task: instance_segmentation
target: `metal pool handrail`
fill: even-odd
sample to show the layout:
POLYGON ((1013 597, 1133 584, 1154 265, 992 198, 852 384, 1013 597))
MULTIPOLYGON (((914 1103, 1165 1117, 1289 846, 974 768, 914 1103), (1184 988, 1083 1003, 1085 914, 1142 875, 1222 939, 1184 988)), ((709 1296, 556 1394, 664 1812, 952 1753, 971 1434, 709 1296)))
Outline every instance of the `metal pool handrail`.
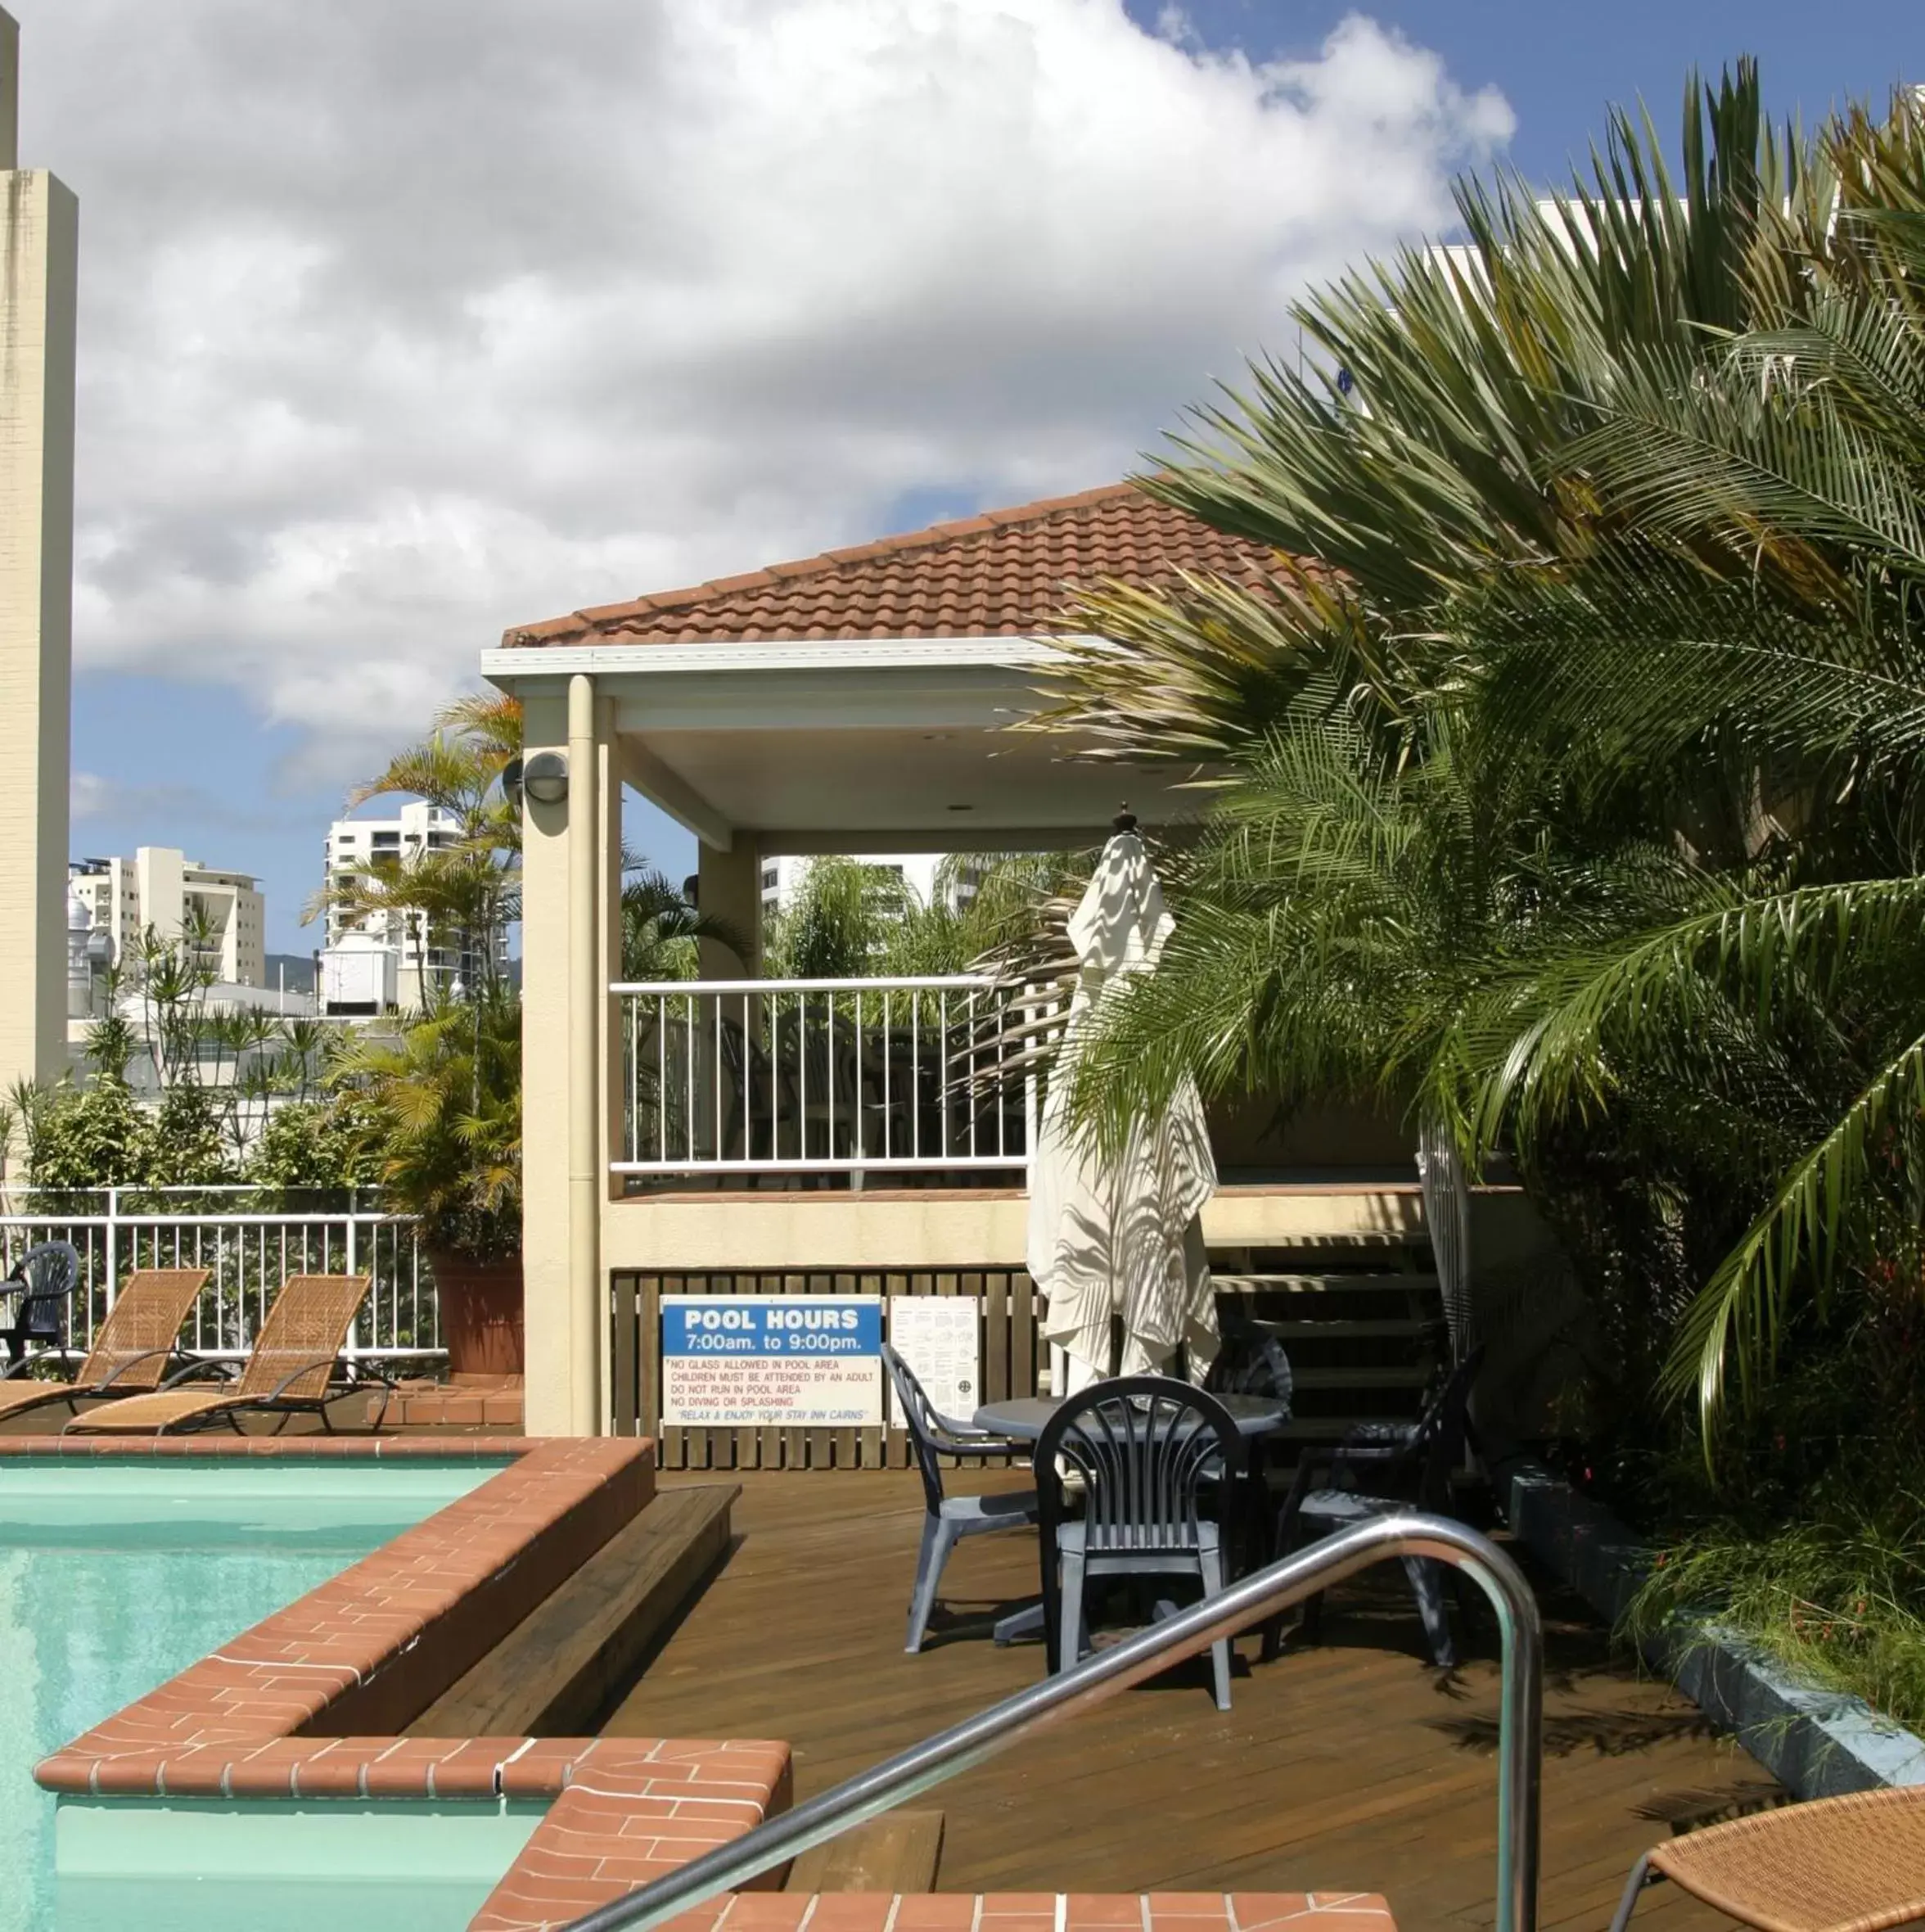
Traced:
POLYGON ((1501 1630, 1503 1683, 1499 1742, 1497 1932, 1536 1932, 1540 1826, 1542 1628, 1535 1597, 1514 1562, 1486 1538, 1442 1516, 1405 1510, 1355 1525, 1256 1573, 1228 1589, 926 1740, 647 1886, 574 1920, 565 1932, 643 1932, 985 1761, 1034 1731, 1090 1708, 1225 1638, 1388 1557, 1427 1557, 1466 1570, 1494 1604, 1501 1630))

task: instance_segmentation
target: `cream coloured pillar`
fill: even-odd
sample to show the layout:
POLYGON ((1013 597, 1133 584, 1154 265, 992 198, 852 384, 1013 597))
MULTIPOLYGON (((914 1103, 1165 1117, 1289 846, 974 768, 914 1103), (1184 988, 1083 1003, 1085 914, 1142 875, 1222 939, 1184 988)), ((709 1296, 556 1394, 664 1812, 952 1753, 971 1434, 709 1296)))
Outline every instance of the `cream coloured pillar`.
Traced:
POLYGON ((18 1079, 52 1080, 66 1068, 65 882, 68 856, 74 350, 78 214, 75 196, 48 172, 16 168, 17 25, 0 11, 0 1091, 18 1079))
POLYGON ((760 969, 761 896, 760 859, 753 835, 737 831, 730 850, 725 851, 703 842, 698 851, 698 902, 701 914, 726 919, 744 937, 751 957, 740 960, 733 949, 713 940, 703 939, 698 945, 700 973, 704 979, 728 980, 756 976, 760 969))
POLYGON ((604 1066, 612 1037, 607 1025, 611 884, 619 875, 619 802, 611 703, 597 702, 592 678, 579 676, 524 693, 524 757, 552 750, 567 760, 568 796, 558 803, 525 802, 522 887, 523 1208, 525 1354, 525 1428, 530 1435, 594 1434, 606 1429, 606 1298, 600 1259, 601 1215, 606 1198, 610 1088, 604 1066))
MULTIPOLYGON (((523 1244, 525 1356, 525 1428, 530 1435, 567 1435, 574 1426, 570 1377, 569 1141, 565 1125, 569 1102, 569 801, 546 806, 530 799, 525 803, 522 887, 523 1244)), ((566 688, 557 681, 552 689, 529 692, 524 697, 524 755, 567 749, 566 688)))
POLYGON ((601 772, 593 679, 579 673, 570 679, 567 699, 568 766, 568 1104, 567 1108, 569 1262, 568 1294, 570 1431, 577 1436, 601 1433, 603 1402, 599 1383, 606 1304, 600 1279, 600 1221, 603 1183, 600 1018, 605 998, 597 919, 603 855, 599 801, 601 772))

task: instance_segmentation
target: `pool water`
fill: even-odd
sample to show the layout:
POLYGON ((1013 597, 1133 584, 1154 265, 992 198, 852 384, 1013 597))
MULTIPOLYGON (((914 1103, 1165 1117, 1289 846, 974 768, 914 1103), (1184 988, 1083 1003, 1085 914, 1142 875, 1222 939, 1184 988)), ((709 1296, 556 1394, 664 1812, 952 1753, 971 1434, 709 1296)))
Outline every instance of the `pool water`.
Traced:
POLYGON ((77 1921, 55 1898, 55 1799, 32 1782, 34 1763, 497 1472, 502 1462, 354 1463, 185 1460, 150 1463, 0 1462, 0 1932, 69 1932, 77 1921))

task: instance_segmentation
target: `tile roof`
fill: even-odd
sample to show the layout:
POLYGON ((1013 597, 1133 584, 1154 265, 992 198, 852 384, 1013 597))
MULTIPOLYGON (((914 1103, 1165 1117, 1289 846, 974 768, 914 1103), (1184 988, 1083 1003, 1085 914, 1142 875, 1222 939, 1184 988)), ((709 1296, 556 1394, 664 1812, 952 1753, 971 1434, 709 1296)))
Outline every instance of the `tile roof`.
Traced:
POLYGON ((1274 564, 1272 552, 1216 530, 1123 483, 999 511, 741 575, 511 628, 502 639, 505 648, 696 642, 1030 635, 1058 628, 1068 585, 1111 578, 1151 587, 1186 569, 1253 582, 1274 564))

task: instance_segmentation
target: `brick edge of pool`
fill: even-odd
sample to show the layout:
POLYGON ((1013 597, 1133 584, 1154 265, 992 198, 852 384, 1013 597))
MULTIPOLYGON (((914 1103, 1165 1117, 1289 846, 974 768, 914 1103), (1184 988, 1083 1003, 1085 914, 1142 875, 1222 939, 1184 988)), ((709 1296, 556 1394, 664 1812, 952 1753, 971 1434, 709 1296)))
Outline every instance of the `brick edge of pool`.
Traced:
MULTIPOLYGON (((500 1473, 40 1762, 35 1779, 55 1794, 111 1798, 549 1799, 549 1811, 471 1922, 471 1932, 548 1932, 751 1830, 791 1799, 791 1749, 781 1741, 506 1737, 435 1738, 394 1736, 651 1501, 655 1492, 654 1444, 647 1439, 99 1438, 0 1438, 0 1459, 511 1460, 500 1473)), ((713 1901, 677 1921, 690 1932, 1395 1932, 1383 1899, 1359 1894, 820 1895, 780 1893, 776 1873, 748 1893, 713 1901)))

